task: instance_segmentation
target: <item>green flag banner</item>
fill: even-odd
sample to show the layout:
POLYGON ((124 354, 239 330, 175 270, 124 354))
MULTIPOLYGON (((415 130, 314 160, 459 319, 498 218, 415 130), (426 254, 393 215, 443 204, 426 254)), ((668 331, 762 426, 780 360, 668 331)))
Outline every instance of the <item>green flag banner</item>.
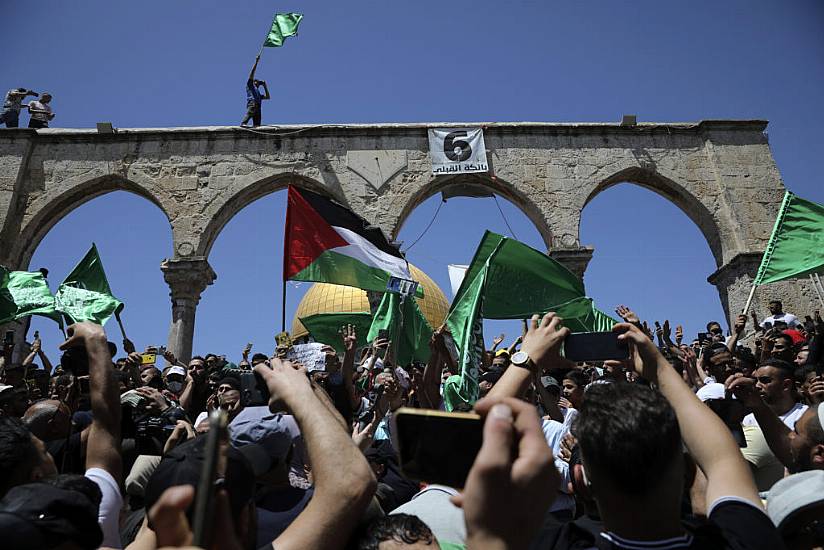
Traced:
POLYGON ((66 278, 60 286, 55 296, 56 302, 56 309, 72 322, 91 321, 104 325, 113 314, 118 313, 123 309, 123 303, 113 297, 102 263, 95 245, 93 243, 91 248, 70 274, 66 278))
POLYGON ((17 307, 13 297, 9 289, 10 272, 4 267, 0 265, 0 324, 2 324, 14 320, 17 311, 17 307))
POLYGON ((8 289, 17 307, 15 320, 30 315, 38 315, 50 318, 62 326, 62 318, 55 308, 55 297, 51 292, 45 278, 41 272, 12 271, 9 275, 8 289))
POLYGON ((428 344, 432 334, 433 330, 423 315, 415 299, 410 296, 402 301, 399 293, 385 293, 375 314, 367 336, 367 341, 372 341, 378 337, 379 330, 383 329, 387 331, 392 342, 392 347, 398 365, 405 366, 416 360, 426 363, 430 354, 428 344))
POLYGON ((272 23, 271 28, 263 44, 264 47, 281 47, 287 37, 297 35, 298 27, 303 18, 303 14, 293 13, 287 13, 283 14, 276 14, 272 23))
POLYGON ((802 277, 824 269, 824 206, 802 199, 787 191, 785 195, 770 238, 755 279, 754 284, 761 285, 795 277, 802 277))
POLYGON ((564 319, 564 324, 574 332, 609 331, 617 321, 595 308, 591 299, 586 297, 583 285, 579 279, 562 265, 548 256, 519 242, 487 231, 481 241, 448 313, 446 322, 455 341, 459 356, 460 374, 447 380, 444 390, 444 400, 447 410, 473 403, 478 394, 477 373, 484 349, 482 330, 482 319, 523 319, 553 310, 564 319))
POLYGON ((339 332, 344 325, 354 325, 356 333, 358 348, 365 346, 367 342, 367 337, 372 321, 371 312, 356 312, 322 313, 299 318, 301 322, 315 341, 333 346, 338 353, 345 353, 342 338, 339 332))

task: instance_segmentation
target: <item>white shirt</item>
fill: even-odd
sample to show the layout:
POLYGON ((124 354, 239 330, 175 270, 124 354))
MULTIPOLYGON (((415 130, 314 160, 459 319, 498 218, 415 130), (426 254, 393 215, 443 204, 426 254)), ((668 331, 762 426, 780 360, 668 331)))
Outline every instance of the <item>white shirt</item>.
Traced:
MULTIPOLYGON (((778 416, 790 430, 794 430, 796 422, 803 414, 807 410, 808 406, 801 403, 797 402, 792 408, 785 413, 778 416)), ((741 425, 745 426, 758 426, 758 424, 753 413, 749 413, 743 420, 741 425)))
POLYGON ((29 109, 31 114, 31 119, 40 121, 45 122, 49 122, 49 117, 47 113, 35 112, 33 111, 46 111, 50 114, 52 111, 51 107, 47 104, 43 103, 39 101, 30 101, 29 105, 29 109))
POLYGON ((98 516, 98 522, 103 533, 102 547, 122 548, 119 529, 120 512, 123 505, 123 499, 116 481, 107 471, 100 468, 91 468, 86 471, 85 476, 96 483, 100 489, 102 496, 98 516))
MULTIPOLYGON (((542 431, 546 440, 548 445, 552 450, 555 466, 561 476, 561 480, 558 490, 558 494, 556 499, 551 506, 550 511, 553 512, 563 510, 575 511, 575 500, 567 491, 568 483, 570 482, 569 465, 567 462, 560 458, 560 449, 561 441, 565 435, 569 433, 569 428, 566 423, 566 417, 565 422, 561 423, 554 420, 542 420, 542 431)), ((574 418, 575 414, 567 414, 567 416, 574 418)))
POLYGON ((765 327, 765 323, 770 323, 774 325, 776 321, 783 322, 787 324, 788 328, 792 328, 800 324, 797 317, 793 314, 785 312, 777 315, 772 315, 764 319, 761 323, 760 327, 765 327))

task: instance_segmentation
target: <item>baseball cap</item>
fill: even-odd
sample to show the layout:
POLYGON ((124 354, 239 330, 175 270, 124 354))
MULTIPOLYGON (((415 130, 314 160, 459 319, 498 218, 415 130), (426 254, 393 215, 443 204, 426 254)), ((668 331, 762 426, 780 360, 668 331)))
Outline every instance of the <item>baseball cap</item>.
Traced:
POLYGON ((794 518, 812 508, 821 507, 824 511, 824 470, 812 470, 791 475, 777 482, 769 492, 767 500, 767 513, 779 531, 788 527, 794 518))
POLYGON ((175 375, 186 376, 187 372, 183 367, 175 365, 171 367, 166 370, 166 375, 175 375))
POLYGON ((552 376, 542 376, 540 379, 542 385, 546 388, 552 387, 556 387, 561 388, 560 384, 557 379, 552 376))
POLYGON ((98 523, 98 506, 81 492, 56 487, 43 483, 29 483, 12 488, 0 502, 0 530, 3 534, 3 546, 21 550, 51 548, 67 541, 73 542, 83 548, 98 548, 104 537, 98 523))
POLYGON ((509 358, 510 354, 508 350, 506 349, 500 349, 495 353, 495 357, 505 356, 505 357, 509 358))
MULTIPOLYGON (((164 491, 170 487, 180 485, 191 485, 197 490, 205 458, 206 436, 199 436, 175 447, 164 456, 145 487, 145 507, 148 511, 157 502, 164 491)), ((229 499, 233 517, 238 517, 239 511, 254 497, 255 481, 254 470, 245 456, 232 446, 226 446, 226 463, 225 486, 229 494, 229 499)))
POLYGON ((792 340, 792 345, 796 345, 806 340, 804 336, 802 335, 800 331, 793 329, 787 329, 783 331, 783 334, 790 336, 792 340))

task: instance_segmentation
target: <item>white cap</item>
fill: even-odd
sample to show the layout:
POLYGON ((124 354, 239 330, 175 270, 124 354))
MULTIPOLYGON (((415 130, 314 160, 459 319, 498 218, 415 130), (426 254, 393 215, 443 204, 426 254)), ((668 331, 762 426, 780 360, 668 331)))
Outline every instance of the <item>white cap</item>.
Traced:
POLYGON ((183 367, 175 365, 175 366, 170 367, 166 372, 166 376, 174 374, 178 375, 185 376, 187 375, 187 371, 183 367))
POLYGON ((777 482, 769 492, 767 500, 767 512, 774 524, 781 530, 782 526, 786 526, 789 519, 793 516, 817 505, 824 507, 824 470, 812 470, 789 476, 777 482))
POLYGON ((721 399, 725 398, 725 385, 717 382, 704 385, 696 392, 696 396, 703 402, 710 400, 721 399))

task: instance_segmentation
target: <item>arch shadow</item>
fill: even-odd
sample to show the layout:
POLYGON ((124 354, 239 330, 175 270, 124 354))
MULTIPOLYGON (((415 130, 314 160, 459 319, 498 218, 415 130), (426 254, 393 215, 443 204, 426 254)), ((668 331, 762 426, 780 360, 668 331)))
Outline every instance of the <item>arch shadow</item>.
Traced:
POLYGON ((49 231, 59 222, 77 208, 101 196, 117 191, 125 191, 139 196, 149 201, 161 210, 169 223, 170 233, 173 229, 169 215, 159 199, 144 187, 124 177, 113 174, 108 174, 93 178, 72 186, 67 190, 57 196, 51 197, 45 205, 37 207, 37 212, 22 228, 14 248, 13 258, 17 259, 21 268, 26 269, 35 251, 49 231))
POLYGON ((345 205, 341 198, 330 194, 329 189, 319 182, 307 177, 290 172, 273 175, 259 179, 247 185, 242 185, 239 190, 229 197, 210 218, 199 239, 195 254, 208 258, 210 252, 221 232, 228 222, 248 205, 263 197, 286 188, 291 184, 321 194, 345 205))
MULTIPOLYGON (((590 192, 581 208, 581 213, 590 202, 599 194, 609 188, 621 183, 630 183, 652 191, 674 204, 694 222, 702 233, 713 255, 717 266, 723 265, 723 247, 721 232, 715 219, 712 214, 702 202, 689 191, 674 181, 658 173, 639 167, 631 167, 619 171, 598 183, 594 189, 590 192)), ((579 216, 579 236, 581 220, 583 216, 579 216)))
POLYGON ((497 177, 484 174, 467 174, 462 175, 443 177, 438 177, 425 184, 410 197, 404 206, 391 231, 391 238, 396 239, 409 216, 418 206, 432 196, 450 188, 464 187, 471 191, 466 196, 472 196, 471 188, 483 188, 505 198, 525 214, 536 227, 548 250, 551 248, 552 236, 550 225, 538 205, 527 195, 510 183, 497 177))

